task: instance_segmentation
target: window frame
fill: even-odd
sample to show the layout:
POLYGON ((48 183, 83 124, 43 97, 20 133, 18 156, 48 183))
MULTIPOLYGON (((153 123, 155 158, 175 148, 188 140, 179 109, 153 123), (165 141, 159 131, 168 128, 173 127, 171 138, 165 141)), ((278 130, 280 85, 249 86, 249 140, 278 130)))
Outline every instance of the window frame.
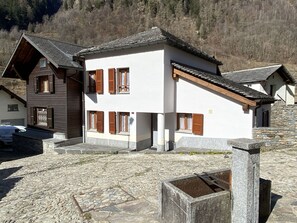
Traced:
POLYGON ((130 122, 129 124, 130 116, 130 112, 118 112, 118 114, 119 118, 118 116, 119 121, 118 132, 120 134, 129 134, 130 132, 130 122))
POLYGON ((39 68, 43 69, 47 67, 47 59, 45 58, 41 58, 39 61, 39 68))
POLYGON ((204 132, 204 116, 203 114, 191 113, 177 113, 177 129, 176 127, 177 132, 187 133, 191 133, 195 135, 199 135, 203 136, 204 132), (186 129, 180 129, 180 116, 183 115, 187 116, 186 120, 185 118, 183 124, 188 128, 186 129), (191 115, 191 125, 189 129, 189 126, 190 124, 188 123, 190 114, 191 115))
POLYGON ((48 75, 39 75, 34 77, 34 90, 35 94, 53 94, 54 92, 55 86, 54 81, 55 79, 54 74, 50 74, 48 75), (48 84, 44 85, 45 81, 48 84), (47 91, 44 90, 47 89, 47 91), (48 87, 45 87, 46 86, 48 87))
POLYGON ((19 111, 19 107, 18 104, 8 104, 7 109, 8 112, 14 112, 19 111), (14 109, 10 108, 13 107, 14 107, 14 109))
POLYGON ((178 113, 177 116, 177 131, 184 132, 192 133, 193 120, 192 116, 194 115, 191 113, 178 113), (181 118, 183 118, 183 125, 181 125, 181 118), (181 126, 183 126, 186 128, 181 128, 181 126), (189 124, 189 120, 191 120, 190 122, 189 124), (182 116, 184 117, 181 117, 182 116))
MULTIPOLYGON (((30 107, 30 124, 34 126, 37 126, 43 128, 50 129, 54 129, 54 109, 51 107, 30 107), (44 109, 46 113, 47 114, 43 114, 46 116, 46 125, 44 124, 40 124, 38 121, 38 109, 44 109)), ((45 120, 42 121, 45 122, 45 120)))
POLYGON ((130 70, 127 66, 126 68, 118 68, 117 71, 117 84, 116 82, 117 93, 122 94, 129 94, 130 92, 130 70), (123 81, 124 83, 124 84, 122 83, 123 81))
POLYGON ((88 93, 96 93, 96 71, 94 70, 90 71, 88 71, 88 93))

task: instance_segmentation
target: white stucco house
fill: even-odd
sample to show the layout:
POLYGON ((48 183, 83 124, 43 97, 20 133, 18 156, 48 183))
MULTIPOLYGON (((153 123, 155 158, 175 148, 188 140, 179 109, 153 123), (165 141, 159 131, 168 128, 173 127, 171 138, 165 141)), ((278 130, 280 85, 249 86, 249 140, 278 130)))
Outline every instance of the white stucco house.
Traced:
POLYGON ((224 77, 241 84, 266 94, 273 96, 276 100, 280 100, 286 103, 287 105, 295 103, 295 89, 296 81, 290 73, 285 67, 284 65, 274 65, 272 66, 262 67, 250 69, 234 71, 230 72, 222 73, 224 77))
POLYGON ((0 125, 17 125, 26 126, 27 122, 26 117, 27 115, 26 110, 27 112, 26 105, 26 101, 2 85, 0 85, 0 125))
POLYGON ((222 77, 218 67, 222 62, 193 47, 169 33, 159 28, 153 28, 150 30, 80 51, 77 56, 84 60, 85 68, 84 104, 85 108, 85 129, 84 134, 85 142, 101 145, 135 149, 142 149, 154 146, 159 151, 180 147, 190 147, 212 149, 228 149, 227 139, 244 137, 252 139, 252 130, 257 122, 262 122, 262 112, 270 109, 270 104, 275 100, 270 96, 256 91, 222 77))

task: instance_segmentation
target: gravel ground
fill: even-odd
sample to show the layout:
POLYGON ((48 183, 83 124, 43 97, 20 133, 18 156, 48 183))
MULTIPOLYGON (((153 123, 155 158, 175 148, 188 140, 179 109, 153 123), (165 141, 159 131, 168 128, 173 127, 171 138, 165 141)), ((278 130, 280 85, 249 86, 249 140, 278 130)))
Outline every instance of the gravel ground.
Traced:
MULTIPOLYGON (((0 163, 0 222, 72 222, 159 222, 158 214, 159 206, 158 198, 159 194, 160 181, 175 177, 230 167, 231 161, 231 155, 217 154, 202 154, 198 155, 176 154, 152 154, 131 153, 113 155, 109 154, 97 155, 52 155, 46 154, 28 157, 0 163)), ((267 152, 261 154, 261 177, 272 180, 273 210, 267 222, 297 222, 297 175, 296 171, 297 157, 297 149, 287 149, 267 152)))

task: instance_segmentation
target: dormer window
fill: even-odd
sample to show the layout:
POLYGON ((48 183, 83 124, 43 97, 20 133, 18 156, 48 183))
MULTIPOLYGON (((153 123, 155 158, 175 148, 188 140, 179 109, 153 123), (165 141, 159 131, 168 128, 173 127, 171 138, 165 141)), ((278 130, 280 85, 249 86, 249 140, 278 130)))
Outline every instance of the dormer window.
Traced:
POLYGON ((46 58, 41 58, 39 62, 39 67, 42 68, 46 68, 47 61, 46 58))

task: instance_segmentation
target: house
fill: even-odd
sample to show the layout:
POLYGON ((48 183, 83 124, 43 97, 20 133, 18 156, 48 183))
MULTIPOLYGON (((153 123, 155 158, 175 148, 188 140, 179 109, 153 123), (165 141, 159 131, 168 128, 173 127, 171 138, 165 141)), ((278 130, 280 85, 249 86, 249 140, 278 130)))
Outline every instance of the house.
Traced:
POLYGON ((241 84, 256 90, 272 96, 277 100, 280 100, 286 103, 287 105, 295 103, 295 88, 296 82, 294 78, 290 73, 285 67, 284 65, 274 65, 272 66, 262 67, 250 69, 227 72, 222 74, 224 77, 241 84))
POLYGON ((252 138, 252 130, 257 122, 263 123, 263 112, 270 110, 270 103, 275 102, 272 97, 244 86, 222 77, 219 70, 221 62, 160 28, 156 28, 124 38, 115 40, 101 45, 81 50, 77 55, 84 60, 85 66, 84 86, 85 98, 85 122, 86 130, 84 136, 87 143, 133 149, 144 149, 152 146, 162 151, 176 147, 191 147, 213 149, 229 149, 226 139, 243 137, 252 138))
POLYGON ((27 122, 26 107, 26 100, 21 97, 20 97, 2 85, 0 85, 0 104, 1 102, 0 111, 0 125, 14 125, 25 126, 27 122))
POLYGON ((73 54, 83 49, 83 47, 63 42, 35 36, 26 34, 23 34, 20 39, 3 73, 2 77, 14 78, 18 78, 26 81, 27 113, 28 127, 40 129, 55 133, 59 133, 61 138, 68 138, 81 137, 82 133, 82 81, 83 67, 80 62, 73 59, 73 54))

